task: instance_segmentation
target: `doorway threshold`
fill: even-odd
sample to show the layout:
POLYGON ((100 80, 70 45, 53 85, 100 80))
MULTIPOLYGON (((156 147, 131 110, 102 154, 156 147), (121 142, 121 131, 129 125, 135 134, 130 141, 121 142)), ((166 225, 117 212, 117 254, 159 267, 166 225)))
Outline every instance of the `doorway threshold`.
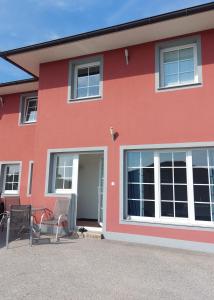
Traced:
POLYGON ((97 232, 102 233, 102 227, 97 227, 83 226, 76 226, 76 229, 79 231, 80 228, 83 228, 87 230, 87 232, 97 232))

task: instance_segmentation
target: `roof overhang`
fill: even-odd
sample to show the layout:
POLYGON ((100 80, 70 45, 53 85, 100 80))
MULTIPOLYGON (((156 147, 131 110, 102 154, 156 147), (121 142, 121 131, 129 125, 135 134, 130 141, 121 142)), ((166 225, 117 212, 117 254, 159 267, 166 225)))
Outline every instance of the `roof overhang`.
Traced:
POLYGON ((0 84, 0 96, 7 95, 7 94, 22 93, 27 92, 34 91, 38 90, 38 80, 33 78, 34 79, 29 79, 21 80, 5 83, 0 84))
POLYGON ((39 64, 44 63, 81 56, 129 46, 183 35, 197 32, 214 28, 214 2, 206 4, 170 13, 140 20, 119 25, 73 36, 52 41, 3 52, 1 54, 2 57, 34 75, 39 77, 39 64))

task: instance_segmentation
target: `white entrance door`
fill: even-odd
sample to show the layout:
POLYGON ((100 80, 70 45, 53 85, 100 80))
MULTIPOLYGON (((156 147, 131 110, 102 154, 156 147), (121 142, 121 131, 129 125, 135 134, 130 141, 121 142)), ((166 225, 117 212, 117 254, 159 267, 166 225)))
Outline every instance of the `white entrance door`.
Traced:
POLYGON ((79 155, 75 154, 74 156, 73 154, 73 162, 72 179, 72 195, 71 210, 70 228, 74 230, 76 228, 77 210, 78 189, 78 180, 79 162, 79 155))
POLYGON ((53 168, 54 175, 55 174, 53 182, 53 187, 52 187, 55 192, 55 193, 66 196, 71 195, 71 205, 69 215, 70 216, 69 221, 69 227, 72 231, 75 228, 76 224, 76 215, 77 199, 78 193, 77 195, 78 185, 78 175, 79 159, 79 155, 71 153, 59 153, 55 155, 54 163, 53 168))
POLYGON ((104 159, 102 156, 100 160, 99 173, 99 177, 98 194, 98 222, 102 227, 103 223, 103 208, 104 190, 104 159))

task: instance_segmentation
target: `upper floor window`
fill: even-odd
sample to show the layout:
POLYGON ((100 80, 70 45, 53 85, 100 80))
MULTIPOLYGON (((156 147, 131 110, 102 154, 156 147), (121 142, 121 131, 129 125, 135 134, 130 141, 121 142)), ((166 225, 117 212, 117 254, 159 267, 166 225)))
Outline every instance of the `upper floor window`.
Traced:
POLYGON ((69 100, 82 100, 96 98, 100 98, 102 95, 102 78, 103 74, 102 57, 94 57, 81 60, 76 60, 71 62, 70 67, 70 77, 69 96, 69 100))
POLYGON ((196 36, 198 37, 193 37, 169 41, 157 44, 156 49, 156 86, 158 89, 177 88, 185 86, 198 84, 202 82, 201 62, 201 58, 200 37, 196 36))
POLYGON ((100 67, 99 63, 95 64, 90 64, 83 66, 77 66, 76 69, 75 79, 76 79, 75 93, 77 99, 84 98, 95 97, 99 97, 100 95, 100 67))
POLYGON ((35 97, 28 97, 30 98, 26 98, 25 109, 25 123, 34 122, 36 122, 37 118, 37 98, 35 97))
POLYGON ((164 49, 161 52, 161 82, 162 87, 178 86, 188 84, 198 83, 197 60, 197 49, 195 44, 191 44, 193 45, 189 45, 164 49))
POLYGON ((21 97, 21 124, 26 124, 33 123, 37 121, 37 109, 38 99, 36 95, 34 94, 30 94, 32 95, 25 95, 21 97))

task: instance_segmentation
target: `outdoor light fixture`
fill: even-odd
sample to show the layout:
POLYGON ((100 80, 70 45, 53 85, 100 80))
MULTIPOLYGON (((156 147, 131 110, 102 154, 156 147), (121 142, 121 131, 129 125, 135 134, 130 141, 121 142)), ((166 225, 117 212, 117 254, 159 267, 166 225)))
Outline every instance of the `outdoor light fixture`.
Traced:
POLYGON ((112 141, 114 141, 116 137, 116 133, 113 127, 110 127, 110 134, 112 138, 112 141))
POLYGON ((129 55, 127 47, 125 50, 125 59, 127 66, 129 62, 129 55))

